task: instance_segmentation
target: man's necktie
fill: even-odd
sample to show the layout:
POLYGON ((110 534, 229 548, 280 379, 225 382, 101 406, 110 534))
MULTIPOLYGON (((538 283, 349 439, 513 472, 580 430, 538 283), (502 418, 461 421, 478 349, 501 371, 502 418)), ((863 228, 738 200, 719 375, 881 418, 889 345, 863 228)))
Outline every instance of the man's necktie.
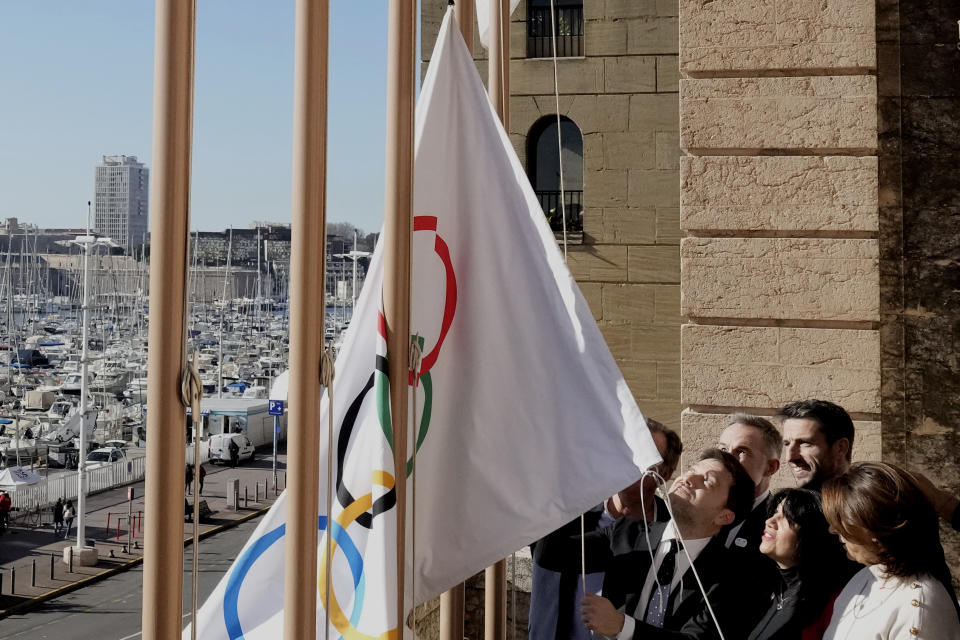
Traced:
POLYGON ((678 540, 670 540, 670 546, 663 558, 657 573, 657 580, 651 593, 644 620, 648 624, 659 628, 663 627, 671 587, 676 565, 676 556, 680 546, 678 540))

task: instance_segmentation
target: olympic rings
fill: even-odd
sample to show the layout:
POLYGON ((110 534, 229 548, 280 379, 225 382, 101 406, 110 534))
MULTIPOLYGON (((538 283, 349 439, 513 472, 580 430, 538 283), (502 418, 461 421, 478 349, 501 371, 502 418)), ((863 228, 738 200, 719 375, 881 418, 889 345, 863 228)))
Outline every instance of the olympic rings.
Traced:
MULTIPOLYGON (((262 536, 242 553, 236 561, 225 588, 223 608, 224 623, 230 640, 243 640, 244 634, 239 618, 238 605, 239 593, 244 580, 256 561, 275 543, 285 535, 285 523, 262 536)), ((338 522, 334 522, 333 531, 334 539, 343 551, 350 567, 356 595, 350 621, 354 625, 359 621, 365 589, 365 582, 363 568, 363 557, 345 530, 338 522)), ((318 528, 321 532, 326 530, 327 517, 322 515, 318 519, 318 528)))
MULTIPOLYGON (((329 611, 330 621, 345 640, 395 640, 397 635, 395 628, 384 632, 378 636, 374 636, 363 633, 356 629, 356 623, 353 619, 347 620, 341 609, 335 593, 331 592, 329 599, 329 611)), ((372 493, 368 493, 354 501, 351 505, 344 509, 336 519, 335 524, 345 529, 372 506, 372 493)), ((395 481, 393 476, 385 471, 373 471, 373 483, 383 487, 389 491, 393 490, 395 481)), ((326 577, 327 567, 326 558, 322 558, 318 575, 318 587, 319 597, 322 602, 326 602, 326 577)), ((330 552, 335 551, 338 536, 334 536, 334 543, 330 552)))

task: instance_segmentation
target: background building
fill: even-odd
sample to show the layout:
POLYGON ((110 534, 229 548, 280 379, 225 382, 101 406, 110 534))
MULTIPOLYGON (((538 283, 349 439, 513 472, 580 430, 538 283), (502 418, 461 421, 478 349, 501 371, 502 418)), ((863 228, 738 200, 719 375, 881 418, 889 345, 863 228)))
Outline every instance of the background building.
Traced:
POLYGON ((128 251, 145 243, 149 229, 148 210, 149 170, 133 156, 103 156, 103 162, 97 165, 95 171, 95 187, 93 228, 100 234, 112 238, 114 242, 128 251))

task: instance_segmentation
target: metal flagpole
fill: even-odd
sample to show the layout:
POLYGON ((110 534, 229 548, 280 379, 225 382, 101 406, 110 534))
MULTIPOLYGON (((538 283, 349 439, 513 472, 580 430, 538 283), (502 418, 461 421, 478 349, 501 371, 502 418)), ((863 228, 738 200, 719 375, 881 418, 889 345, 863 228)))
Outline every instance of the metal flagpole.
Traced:
POLYGON ((181 397, 181 377, 185 368, 185 325, 191 155, 196 2, 192 0, 156 0, 154 88, 153 169, 151 195, 150 323, 149 327, 147 428, 151 442, 147 449, 145 498, 146 507, 142 629, 144 640, 164 640, 181 636, 182 618, 183 540, 184 527, 183 506, 184 475, 179 464, 171 465, 171 461, 183 461, 185 449, 185 412, 181 397))
POLYGON ((387 338, 388 372, 393 433, 397 531, 397 638, 403 638, 405 579, 407 427, 410 323, 410 291, 413 193, 413 161, 416 19, 417 0, 394 0, 389 3, 386 149, 386 194, 383 299, 387 338))
MULTIPOLYGON (((491 100, 505 128, 509 129, 509 0, 490 0, 490 10, 488 72, 488 90, 491 100)), ((487 568, 485 574, 485 640, 505 640, 506 634, 506 560, 501 560, 487 568)))
MULTIPOLYGON (((440 595, 440 629, 439 634, 440 640, 463 640, 465 595, 465 585, 461 583, 440 595)), ((473 55, 474 37, 474 17, 475 5, 474 0, 458 0, 454 6, 455 16, 468 51, 473 55)), ((462 126, 468 126, 468 123, 461 123, 462 126)))
POLYGON ((296 0, 293 188, 290 295, 290 371, 289 384, 287 509, 284 600, 284 639, 289 640, 313 640, 316 636, 319 491, 319 406, 321 394, 319 371, 323 346, 325 309, 324 304, 325 231, 329 5, 329 0, 296 0))

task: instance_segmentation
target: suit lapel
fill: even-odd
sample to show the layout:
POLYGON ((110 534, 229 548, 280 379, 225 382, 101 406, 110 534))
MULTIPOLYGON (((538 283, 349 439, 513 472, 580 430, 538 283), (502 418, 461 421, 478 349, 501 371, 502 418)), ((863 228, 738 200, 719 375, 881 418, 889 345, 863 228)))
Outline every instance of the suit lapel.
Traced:
POLYGON ((652 569, 652 559, 663 537, 667 522, 652 522, 648 524, 649 538, 649 546, 647 542, 648 536, 645 532, 642 524, 637 525, 632 542, 631 555, 635 561, 636 573, 628 577, 630 585, 625 591, 624 608, 631 615, 636 611, 646 577, 652 569), (644 576, 638 580, 636 576, 644 576))
MULTIPOLYGON (((694 561, 697 572, 707 588, 713 581, 714 567, 720 554, 726 552, 719 534, 712 539, 694 561)), ((672 590, 669 601, 669 613, 671 617, 677 615, 677 611, 693 597, 700 594, 700 590, 692 570, 689 566, 682 575, 681 580, 676 589, 672 590)))

